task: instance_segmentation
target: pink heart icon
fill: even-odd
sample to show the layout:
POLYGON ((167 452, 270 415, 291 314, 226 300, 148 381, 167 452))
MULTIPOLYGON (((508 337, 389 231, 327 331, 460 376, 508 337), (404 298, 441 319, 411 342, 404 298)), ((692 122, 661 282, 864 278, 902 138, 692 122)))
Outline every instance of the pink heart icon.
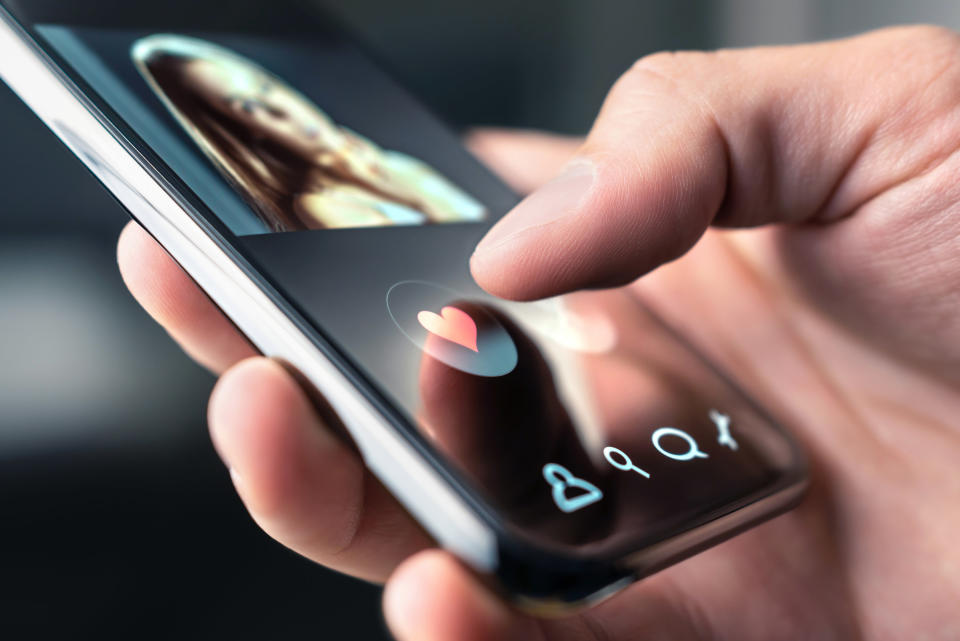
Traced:
POLYGON ((440 315, 430 311, 420 311, 417 316, 419 323, 429 332, 437 336, 472 350, 478 353, 477 340, 477 326, 473 319, 466 313, 461 310, 451 306, 446 306, 441 309, 440 315))

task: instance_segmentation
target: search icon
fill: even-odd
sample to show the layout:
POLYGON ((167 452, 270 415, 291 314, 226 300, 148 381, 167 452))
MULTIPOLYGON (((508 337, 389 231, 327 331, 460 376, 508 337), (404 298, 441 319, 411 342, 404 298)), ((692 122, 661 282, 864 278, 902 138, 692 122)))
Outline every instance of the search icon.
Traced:
POLYGON ((687 432, 671 427, 663 427, 654 432, 651 439, 657 450, 663 455, 669 458, 680 461, 687 461, 697 458, 708 458, 708 455, 700 450, 696 441, 687 432), (688 445, 687 451, 679 454, 665 450, 660 444, 660 440, 667 436, 673 436, 678 437, 686 441, 688 445))
POLYGON ((642 469, 635 466, 629 456, 621 450, 617 448, 608 446, 603 451, 604 456, 609 463, 616 468, 625 471, 634 471, 649 479, 651 475, 642 469), (620 459, 619 461, 615 457, 620 459))

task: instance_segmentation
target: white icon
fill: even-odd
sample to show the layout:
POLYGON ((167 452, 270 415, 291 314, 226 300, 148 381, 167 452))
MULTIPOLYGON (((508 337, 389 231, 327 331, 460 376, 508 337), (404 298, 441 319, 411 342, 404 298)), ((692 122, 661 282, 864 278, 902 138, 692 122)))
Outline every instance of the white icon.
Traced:
POLYGON ((552 497, 558 508, 565 513, 571 513, 595 503, 603 498, 603 494, 601 490, 591 483, 575 476, 563 466, 553 463, 549 463, 544 466, 542 471, 544 478, 551 487, 552 497), (583 492, 572 497, 568 496, 568 491, 572 488, 583 492))
POLYGON ((716 410, 710 410, 709 414, 710 418, 716 425, 718 432, 717 442, 721 445, 735 451, 738 450, 738 443, 732 436, 730 430, 731 418, 727 415, 723 414, 716 410))
POLYGON ((617 448, 607 446, 603 452, 604 456, 609 463, 616 468, 625 471, 634 471, 648 479, 651 475, 642 469, 635 466, 629 456, 621 450, 617 448))
POLYGON ((708 458, 708 455, 700 450, 695 440, 687 432, 671 427, 663 427, 654 432, 651 439, 655 447, 660 453, 669 458, 680 461, 687 461, 697 458, 708 458), (686 441, 688 445, 688 450, 680 454, 665 450, 660 444, 660 440, 667 436, 674 436, 682 439, 686 441))

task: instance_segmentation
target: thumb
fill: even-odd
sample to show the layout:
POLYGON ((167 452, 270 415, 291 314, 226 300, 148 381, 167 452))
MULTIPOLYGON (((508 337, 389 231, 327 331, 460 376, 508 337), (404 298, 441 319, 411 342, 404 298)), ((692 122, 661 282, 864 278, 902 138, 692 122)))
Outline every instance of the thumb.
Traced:
POLYGON ((948 54, 956 59, 957 39, 954 33, 931 26, 886 30, 843 41, 788 47, 696 53, 658 54, 641 60, 616 83, 583 147, 557 177, 525 199, 490 230, 471 257, 471 269, 479 284, 495 295, 513 299, 534 299, 583 288, 622 285, 687 252, 711 224, 747 226, 778 222, 830 221, 845 215, 943 153, 938 143, 924 145, 925 155, 908 149, 921 131, 934 128, 939 112, 956 107, 955 92, 930 92, 929 87, 943 71, 948 54))
POLYGON ((649 270, 681 254, 693 244, 707 226, 725 194, 726 166, 723 144, 708 114, 672 89, 666 81, 642 71, 632 71, 616 85, 584 146, 556 177, 529 196, 495 225, 479 244, 470 262, 479 284, 498 296, 520 299, 538 298, 584 287, 620 283, 649 270))

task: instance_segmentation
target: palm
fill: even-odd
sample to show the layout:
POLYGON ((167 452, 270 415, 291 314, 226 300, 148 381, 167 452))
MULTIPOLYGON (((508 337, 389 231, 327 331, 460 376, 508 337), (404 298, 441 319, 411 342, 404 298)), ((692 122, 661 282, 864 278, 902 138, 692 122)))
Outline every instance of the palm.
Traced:
POLYGON ((637 585, 590 614, 586 630, 624 639, 846 639, 957 638, 956 602, 960 601, 960 555, 951 543, 960 521, 956 514, 960 493, 956 472, 960 442, 953 417, 960 411, 955 382, 897 361, 859 338, 853 328, 840 326, 820 309, 809 305, 770 248, 783 243, 782 231, 712 232, 685 258, 636 283, 637 293, 677 325, 804 440, 813 460, 813 486, 801 508, 637 585))

